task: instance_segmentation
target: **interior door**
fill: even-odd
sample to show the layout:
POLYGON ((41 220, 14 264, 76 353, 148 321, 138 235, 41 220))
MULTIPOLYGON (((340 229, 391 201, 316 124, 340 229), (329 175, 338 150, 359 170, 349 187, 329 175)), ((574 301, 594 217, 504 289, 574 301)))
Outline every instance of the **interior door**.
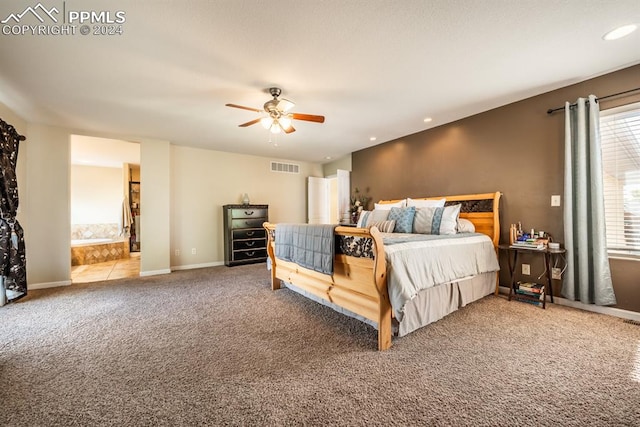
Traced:
POLYGON ((327 224, 331 223, 330 206, 330 183, 328 179, 316 177, 308 177, 308 224, 327 224))
POLYGON ((337 169, 337 200, 338 212, 337 214, 340 222, 345 223, 350 223, 350 172, 346 170, 337 169))

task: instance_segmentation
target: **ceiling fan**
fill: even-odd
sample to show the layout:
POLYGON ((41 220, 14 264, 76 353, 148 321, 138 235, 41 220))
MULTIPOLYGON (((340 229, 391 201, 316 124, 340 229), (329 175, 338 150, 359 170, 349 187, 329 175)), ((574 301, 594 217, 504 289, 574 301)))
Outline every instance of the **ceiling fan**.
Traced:
POLYGON ((294 132, 295 128, 292 125, 292 120, 300 120, 320 123, 324 123, 325 117, 323 116, 298 113, 288 113, 296 105, 292 102, 285 99, 278 99, 281 93, 281 89, 276 87, 271 87, 268 92, 274 97, 265 103, 262 110, 235 104, 224 104, 227 106, 266 114, 261 117, 239 125, 239 127, 247 127, 260 122, 265 129, 269 129, 274 134, 279 133, 283 131, 288 134, 294 132))

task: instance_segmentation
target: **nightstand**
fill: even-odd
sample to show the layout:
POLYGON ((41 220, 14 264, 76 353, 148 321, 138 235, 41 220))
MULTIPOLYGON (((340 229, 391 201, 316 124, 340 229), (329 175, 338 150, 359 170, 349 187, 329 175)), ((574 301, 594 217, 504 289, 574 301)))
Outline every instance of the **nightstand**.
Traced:
POLYGON ((554 303, 552 277, 552 264, 556 257, 564 255, 567 251, 564 249, 551 249, 547 248, 541 249, 523 248, 515 247, 506 244, 498 245, 498 249, 507 251, 508 262, 509 266, 510 282, 509 300, 513 299, 539 303, 542 302, 542 309, 546 308, 546 295, 549 295, 551 303, 554 303), (545 294, 542 301, 533 296, 524 295, 516 292, 516 270, 519 260, 518 254, 522 253, 543 256, 546 273, 545 294))

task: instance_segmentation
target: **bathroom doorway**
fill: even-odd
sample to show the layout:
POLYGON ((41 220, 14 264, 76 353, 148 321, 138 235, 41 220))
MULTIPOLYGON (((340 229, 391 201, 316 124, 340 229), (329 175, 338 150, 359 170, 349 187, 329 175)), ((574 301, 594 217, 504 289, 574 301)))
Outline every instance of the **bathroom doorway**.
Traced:
POLYGON ((71 283, 82 283, 118 279, 128 277, 138 277, 140 269, 140 250, 141 246, 139 228, 140 198, 140 149, 139 144, 126 141, 77 135, 71 135, 71 169, 70 184, 71 206, 71 283), (136 201, 132 204, 131 189, 136 188, 136 201))

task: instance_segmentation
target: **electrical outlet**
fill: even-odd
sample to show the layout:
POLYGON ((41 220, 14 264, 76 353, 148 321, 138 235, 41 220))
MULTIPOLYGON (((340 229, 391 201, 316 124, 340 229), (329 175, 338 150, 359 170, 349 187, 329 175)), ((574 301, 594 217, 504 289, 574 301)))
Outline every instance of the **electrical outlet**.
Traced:
POLYGON ((552 279, 562 280, 562 269, 560 268, 552 268, 552 279))
POLYGON ((191 254, 192 253, 194 256, 196 253, 196 248, 192 248, 191 254))
POLYGON ((554 207, 559 207, 561 204, 561 196, 559 195, 552 195, 551 198, 551 206, 554 207))
POLYGON ((522 274, 525 275, 530 275, 530 265, 528 264, 522 264, 522 274))
POLYGON ((175 251, 175 256, 180 256, 180 251, 181 250, 177 249, 175 251))

